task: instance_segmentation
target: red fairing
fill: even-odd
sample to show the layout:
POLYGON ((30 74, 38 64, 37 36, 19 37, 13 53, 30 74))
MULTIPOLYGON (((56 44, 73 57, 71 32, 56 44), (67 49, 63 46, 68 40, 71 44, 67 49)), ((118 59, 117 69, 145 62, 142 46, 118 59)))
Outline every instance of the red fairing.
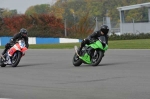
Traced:
POLYGON ((27 48, 26 47, 20 48, 22 47, 18 44, 20 43, 16 43, 13 47, 11 47, 8 51, 9 56, 12 56, 18 49, 21 53, 22 51, 23 56, 25 53, 25 51, 27 51, 27 48))
POLYGON ((16 49, 13 47, 11 47, 8 51, 9 56, 11 56, 15 53, 13 52, 16 52, 16 49))

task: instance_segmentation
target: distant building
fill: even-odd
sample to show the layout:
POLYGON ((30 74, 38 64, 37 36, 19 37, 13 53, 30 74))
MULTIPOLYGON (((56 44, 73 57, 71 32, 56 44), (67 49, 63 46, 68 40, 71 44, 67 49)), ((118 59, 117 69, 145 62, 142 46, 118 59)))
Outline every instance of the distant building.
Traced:
POLYGON ((117 8, 120 14, 120 31, 121 35, 123 33, 150 33, 150 26, 149 28, 150 24, 150 2, 146 3, 145 3, 133 5, 120 7, 117 8), (132 19, 133 21, 132 23, 126 23, 125 21, 125 17, 124 12, 125 10, 129 10, 138 8, 142 8, 143 7, 147 7, 148 9, 148 22, 142 22, 136 23, 134 22, 134 18, 132 19))

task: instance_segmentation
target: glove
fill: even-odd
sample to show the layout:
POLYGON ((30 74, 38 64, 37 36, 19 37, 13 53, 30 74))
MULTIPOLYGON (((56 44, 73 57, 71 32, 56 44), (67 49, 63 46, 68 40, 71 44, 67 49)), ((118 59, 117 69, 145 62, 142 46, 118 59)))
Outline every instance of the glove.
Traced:
POLYGON ((13 44, 14 42, 14 40, 12 39, 10 39, 10 44, 13 44))
POLYGON ((13 39, 11 37, 10 42, 13 42, 13 39))

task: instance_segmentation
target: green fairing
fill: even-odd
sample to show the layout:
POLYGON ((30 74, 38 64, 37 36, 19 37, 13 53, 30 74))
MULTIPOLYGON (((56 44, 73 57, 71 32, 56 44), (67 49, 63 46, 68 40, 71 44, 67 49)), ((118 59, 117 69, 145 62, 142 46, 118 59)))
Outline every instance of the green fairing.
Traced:
POLYGON ((80 56, 80 59, 84 60, 86 63, 90 64, 91 62, 90 57, 87 53, 85 54, 83 55, 85 56, 80 56))
POLYGON ((108 48, 108 45, 106 45, 104 49, 105 52, 108 48))
MULTIPOLYGON (((89 45, 86 45, 92 47, 94 49, 100 49, 106 51, 108 49, 108 45, 106 45, 103 49, 103 47, 102 43, 98 40, 97 41, 89 45)), ((85 56, 80 56, 80 60, 81 59, 87 63, 89 64, 92 63, 90 59, 90 57, 87 53, 85 54, 83 55, 85 56)))
POLYGON ((102 43, 98 40, 97 41, 89 45, 90 46, 94 49, 97 49, 98 48, 105 51, 106 50, 108 49, 108 45, 106 45, 103 49, 103 47, 102 43))

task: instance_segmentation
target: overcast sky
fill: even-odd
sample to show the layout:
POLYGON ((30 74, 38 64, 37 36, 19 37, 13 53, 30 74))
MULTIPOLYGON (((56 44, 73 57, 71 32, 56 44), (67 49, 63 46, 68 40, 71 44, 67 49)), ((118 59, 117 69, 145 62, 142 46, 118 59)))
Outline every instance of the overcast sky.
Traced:
POLYGON ((31 6, 33 6, 39 4, 52 4, 57 0, 0 0, 0 8, 8 8, 10 10, 18 9, 17 10, 18 13, 23 13, 21 14, 25 13, 25 12, 27 9, 28 8, 31 6))

